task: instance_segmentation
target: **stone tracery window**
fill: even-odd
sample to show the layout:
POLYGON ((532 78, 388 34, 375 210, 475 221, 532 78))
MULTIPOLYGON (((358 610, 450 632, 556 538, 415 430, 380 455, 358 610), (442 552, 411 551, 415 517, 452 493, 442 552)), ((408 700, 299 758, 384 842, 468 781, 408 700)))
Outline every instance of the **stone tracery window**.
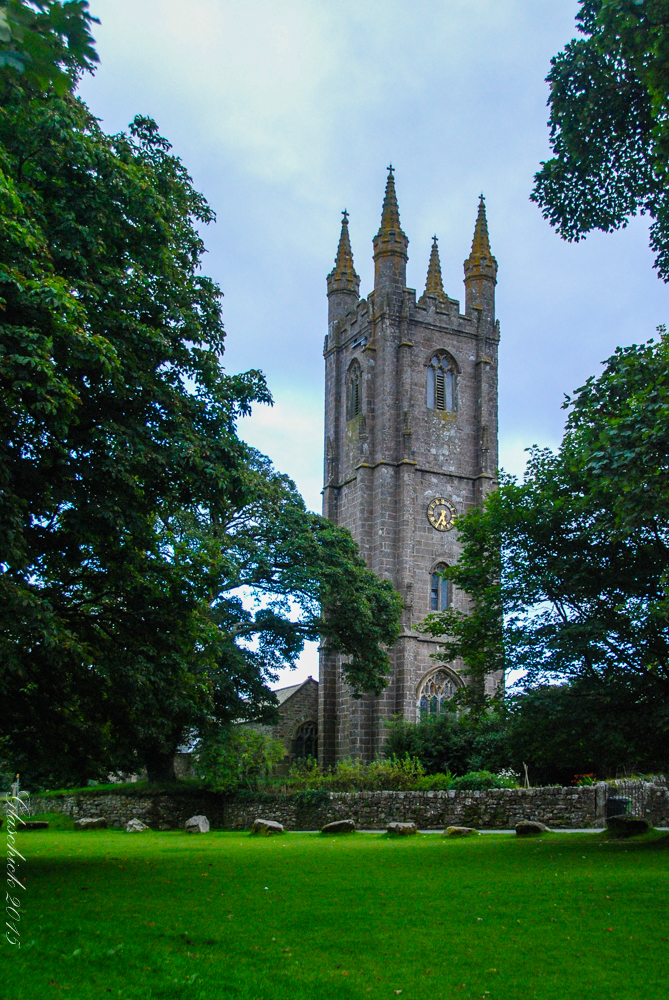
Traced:
POLYGON ((431 575, 430 598, 430 611, 441 611, 450 606, 452 595, 452 586, 450 582, 441 575, 447 568, 446 563, 439 563, 434 569, 431 575))
POLYGON ((422 683, 418 693, 417 704, 420 721, 443 714, 447 711, 447 702, 454 696, 457 686, 452 675, 444 669, 439 669, 427 677, 422 683))
POLYGON ((427 373, 427 404, 428 408, 436 409, 451 412, 455 410, 455 375, 453 365, 447 356, 435 355, 430 362, 427 373))
POLYGON ((308 721, 301 724, 296 731, 294 741, 294 758, 312 758, 317 759, 318 751, 317 724, 313 721, 308 721))
POLYGON ((362 374, 359 362, 355 361, 351 366, 349 370, 347 384, 347 403, 348 419, 351 420, 362 412, 362 374))

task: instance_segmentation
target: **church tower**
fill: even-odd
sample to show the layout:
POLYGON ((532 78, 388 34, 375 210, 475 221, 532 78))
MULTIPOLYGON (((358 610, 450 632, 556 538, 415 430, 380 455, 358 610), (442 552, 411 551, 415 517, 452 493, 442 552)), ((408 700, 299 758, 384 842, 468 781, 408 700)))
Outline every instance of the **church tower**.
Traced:
POLYGON ((432 242, 425 292, 416 302, 416 291, 406 288, 407 237, 401 227, 393 170, 389 168, 380 227, 373 241, 374 291, 361 300, 349 237, 348 214, 344 211, 335 265, 327 278, 328 332, 325 341, 325 459, 323 515, 351 531, 370 570, 391 581, 404 600, 402 635, 390 653, 393 673, 382 695, 354 699, 342 676, 339 656, 321 653, 319 695, 319 761, 326 766, 349 756, 369 761, 381 753, 385 721, 399 714, 411 722, 434 710, 463 683, 456 663, 443 667, 430 658, 438 643, 413 629, 428 613, 452 605, 466 610, 466 597, 440 576, 440 569, 457 561, 459 550, 455 518, 480 502, 494 486, 497 467, 497 355, 500 327, 494 316, 497 263, 490 248, 484 200, 481 195, 471 251, 465 263, 465 311, 444 291, 436 236, 432 242))

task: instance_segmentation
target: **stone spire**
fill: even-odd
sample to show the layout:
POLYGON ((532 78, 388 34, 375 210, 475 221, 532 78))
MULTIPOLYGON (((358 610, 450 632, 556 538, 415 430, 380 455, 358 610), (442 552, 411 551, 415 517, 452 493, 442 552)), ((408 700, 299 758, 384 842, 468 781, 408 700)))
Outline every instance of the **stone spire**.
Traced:
POLYGON ((340 237, 334 267, 327 277, 327 287, 329 320, 330 324, 346 315, 348 311, 354 308, 358 304, 360 279, 355 270, 349 236, 348 225, 348 213, 345 209, 342 214, 342 221, 340 237))
POLYGON ((469 257, 464 264, 466 282, 470 278, 487 278, 496 283, 497 263, 491 252, 485 208, 484 197, 481 193, 471 250, 469 257))
POLYGON ((328 296, 335 292, 353 292, 358 297, 360 280, 355 270, 350 242, 348 226, 348 213, 345 209, 342 213, 342 221, 340 237, 334 267, 327 277, 328 296))
POLYGON ((406 281, 406 262, 408 258, 407 251, 409 241, 401 227, 394 180, 393 165, 389 166, 380 228, 373 241, 375 268, 375 291, 383 290, 393 293, 393 297, 402 296, 406 281))
POLYGON ((466 298, 466 313, 469 314, 475 307, 484 310, 487 327, 494 323, 494 298, 498 264, 491 251, 487 223, 484 198, 481 193, 470 255, 464 263, 466 298))
POLYGON ((425 295, 430 295, 436 297, 441 301, 445 301, 446 297, 443 286, 442 275, 440 263, 437 236, 435 235, 433 239, 427 275, 425 291, 425 295))
POLYGON ((394 180, 394 169, 391 164, 388 168, 388 174, 383 205, 381 223, 378 235, 395 230, 402 232, 394 180))

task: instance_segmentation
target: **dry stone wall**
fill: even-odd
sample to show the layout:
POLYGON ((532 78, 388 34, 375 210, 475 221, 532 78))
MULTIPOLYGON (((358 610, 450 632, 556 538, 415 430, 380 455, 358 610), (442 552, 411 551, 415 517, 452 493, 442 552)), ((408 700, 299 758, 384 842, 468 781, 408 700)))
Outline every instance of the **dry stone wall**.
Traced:
MULTIPOLYGON (((523 819, 539 821, 554 829, 602 828, 605 824, 607 786, 603 783, 588 787, 517 789, 496 789, 481 791, 374 792, 261 795, 251 798, 234 798, 209 792, 182 794, 153 794, 149 791, 137 794, 88 794, 54 797, 34 797, 33 806, 36 813, 59 812, 78 818, 104 815, 111 827, 122 827, 129 819, 138 818, 157 831, 182 828, 186 819, 195 814, 207 815, 213 829, 248 830, 257 817, 278 821, 290 830, 320 829, 325 823, 351 817, 360 829, 383 829, 391 822, 414 822, 419 829, 442 829, 448 826, 466 826, 482 829, 510 829, 523 819)), ((669 791, 665 780, 651 783, 638 782, 644 794, 646 817, 654 826, 669 826, 669 791)))

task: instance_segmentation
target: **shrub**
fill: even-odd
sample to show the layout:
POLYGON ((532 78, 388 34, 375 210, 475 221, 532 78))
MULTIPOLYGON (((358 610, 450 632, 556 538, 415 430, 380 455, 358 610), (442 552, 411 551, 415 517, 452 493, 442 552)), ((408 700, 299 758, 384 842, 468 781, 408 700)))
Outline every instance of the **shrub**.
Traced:
POLYGON ((266 779, 285 755, 285 749, 282 743, 260 730, 244 726, 234 726, 219 732, 213 733, 202 739, 194 754, 196 771, 217 791, 233 791, 239 788, 257 790, 260 782, 266 779))
POLYGON ((494 788, 515 787, 516 782, 509 779, 485 770, 473 771, 454 779, 452 783, 452 788, 462 790, 481 790, 494 788))
POLYGON ((452 713, 413 724, 400 719, 391 723, 384 752, 390 756, 410 756, 418 759, 428 774, 451 772, 461 776, 473 771, 484 770, 495 772, 511 767, 514 763, 509 752, 509 732, 506 717, 500 714, 488 713, 476 718, 468 714, 459 717, 452 713))

